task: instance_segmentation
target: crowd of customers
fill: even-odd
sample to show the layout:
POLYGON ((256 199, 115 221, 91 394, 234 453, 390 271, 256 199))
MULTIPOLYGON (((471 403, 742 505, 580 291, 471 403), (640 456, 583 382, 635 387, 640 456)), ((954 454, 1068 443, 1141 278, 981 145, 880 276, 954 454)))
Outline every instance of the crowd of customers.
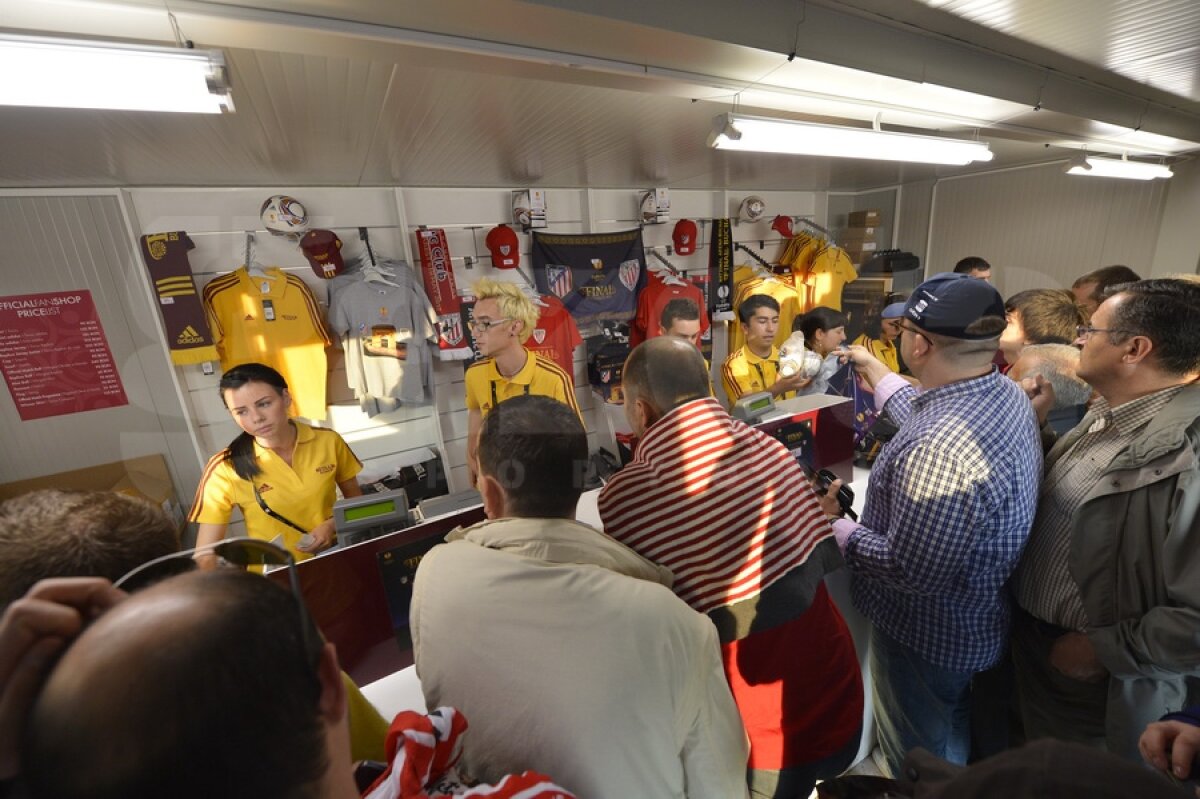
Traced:
MULTIPOLYGON (((1002 299, 985 260, 969 257, 885 309, 870 335, 845 347, 846 316, 828 308, 797 321, 809 345, 829 365, 847 365, 898 429, 873 464, 860 519, 845 519, 837 482, 818 490, 781 443, 732 418, 713 394, 706 362, 689 335, 662 335, 635 347, 624 367, 625 415, 639 442, 630 461, 599 493, 602 532, 574 520, 589 450, 577 409, 550 396, 516 395, 472 419, 472 471, 488 520, 453 532, 424 558, 416 574, 410 617, 416 666, 428 708, 455 706, 470 723, 456 765, 468 782, 493 783, 529 769, 555 781, 537 797, 807 797, 819 781, 837 779, 858 753, 869 700, 882 763, 901 795, 984 796, 965 787, 997 781, 1018 795, 1089 783, 1097 796, 1185 796, 1165 779, 1188 780, 1200 745, 1200 282, 1185 277, 1141 280, 1126 267, 1108 267, 1080 277, 1071 290, 1033 289, 1002 299), (826 575, 845 567, 855 607, 870 623, 867 686, 846 621, 826 590, 826 575)), ((143 587, 121 579, 143 563, 191 566, 171 519, 141 500, 115 494, 40 492, 0 506, 0 797, 350 797, 364 795, 354 762, 394 757, 395 736, 364 700, 309 617, 300 591, 234 568, 161 575, 143 587)), ((782 400, 811 386, 777 374, 779 305, 752 295, 738 311, 747 342, 723 371, 728 395, 765 390, 782 400)), ((226 540, 197 553, 205 567, 221 552, 234 562, 273 551, 226 540)))

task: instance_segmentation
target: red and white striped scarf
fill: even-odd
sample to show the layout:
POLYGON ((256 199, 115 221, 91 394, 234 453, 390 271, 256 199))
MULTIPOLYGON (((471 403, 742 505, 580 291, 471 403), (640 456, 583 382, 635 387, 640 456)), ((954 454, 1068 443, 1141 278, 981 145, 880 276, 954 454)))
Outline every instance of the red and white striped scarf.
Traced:
POLYGON ((449 799, 453 797, 486 797, 490 799, 575 799, 574 795, 554 784, 550 778, 532 771, 506 776, 494 785, 480 785, 463 790, 440 791, 440 782, 457 783, 452 768, 458 757, 458 742, 468 725, 465 717, 452 707, 441 707, 427 715, 414 711, 403 711, 392 720, 386 740, 389 768, 362 795, 364 799, 449 799))
POLYGON ((633 460, 610 480, 599 496, 599 510, 605 532, 675 574, 674 591, 695 610, 704 613, 754 597, 780 577, 805 562, 818 542, 833 534, 829 520, 821 510, 810 483, 790 453, 774 439, 730 417, 713 397, 679 405, 652 425, 640 441, 633 460))

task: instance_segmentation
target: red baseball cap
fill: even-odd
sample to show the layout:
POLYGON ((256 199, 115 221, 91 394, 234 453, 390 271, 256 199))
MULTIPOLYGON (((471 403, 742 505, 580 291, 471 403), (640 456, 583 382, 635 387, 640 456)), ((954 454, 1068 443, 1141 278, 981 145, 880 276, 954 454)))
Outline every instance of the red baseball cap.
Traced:
POLYGON ((771 226, 773 230, 777 231, 781 235, 790 239, 794 235, 792 217, 783 215, 777 215, 774 219, 771 226))
POLYGON ((313 270, 319 278, 330 279, 344 272, 344 262, 340 252, 342 243, 336 234, 329 230, 321 229, 315 229, 305 233, 300 242, 301 249, 313 270))
POLYGON ((486 245, 491 254, 493 268, 512 269, 519 267, 520 257, 519 241, 516 234, 508 225, 501 224, 491 229, 486 237, 486 245))
POLYGON ((698 231, 696 223, 688 219, 681 219, 675 225, 672 236, 675 252, 679 255, 690 255, 696 251, 698 231))

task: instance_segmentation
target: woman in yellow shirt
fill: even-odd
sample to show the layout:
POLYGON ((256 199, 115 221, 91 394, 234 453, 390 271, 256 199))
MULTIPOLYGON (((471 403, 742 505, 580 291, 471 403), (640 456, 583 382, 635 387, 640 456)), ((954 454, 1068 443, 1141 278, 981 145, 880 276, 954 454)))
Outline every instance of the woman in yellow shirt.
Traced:
POLYGON ((864 333, 854 340, 852 344, 865 347, 874 356, 888 367, 892 372, 899 373, 900 369, 898 353, 896 344, 901 330, 900 321, 903 315, 904 302, 896 302, 888 305, 882 310, 878 319, 873 319, 867 323, 864 333))
POLYGON ((288 418, 292 401, 285 378, 273 368, 256 363, 238 365, 224 373, 219 384, 222 400, 242 432, 228 447, 211 458, 206 467, 188 520, 199 523, 197 545, 202 546, 224 539, 234 505, 242 510, 248 536, 266 540, 279 539, 298 561, 331 547, 337 539, 331 512, 338 488, 346 498, 362 495, 355 477, 363 466, 338 433, 288 418))

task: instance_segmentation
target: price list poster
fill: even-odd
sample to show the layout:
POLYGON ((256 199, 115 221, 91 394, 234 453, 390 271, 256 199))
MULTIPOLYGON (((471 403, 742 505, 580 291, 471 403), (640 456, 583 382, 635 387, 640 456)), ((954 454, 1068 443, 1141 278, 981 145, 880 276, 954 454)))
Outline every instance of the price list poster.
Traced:
POLYGON ((127 405, 128 401, 89 290, 0 297, 0 367, 21 419, 26 421, 80 412, 127 405))

